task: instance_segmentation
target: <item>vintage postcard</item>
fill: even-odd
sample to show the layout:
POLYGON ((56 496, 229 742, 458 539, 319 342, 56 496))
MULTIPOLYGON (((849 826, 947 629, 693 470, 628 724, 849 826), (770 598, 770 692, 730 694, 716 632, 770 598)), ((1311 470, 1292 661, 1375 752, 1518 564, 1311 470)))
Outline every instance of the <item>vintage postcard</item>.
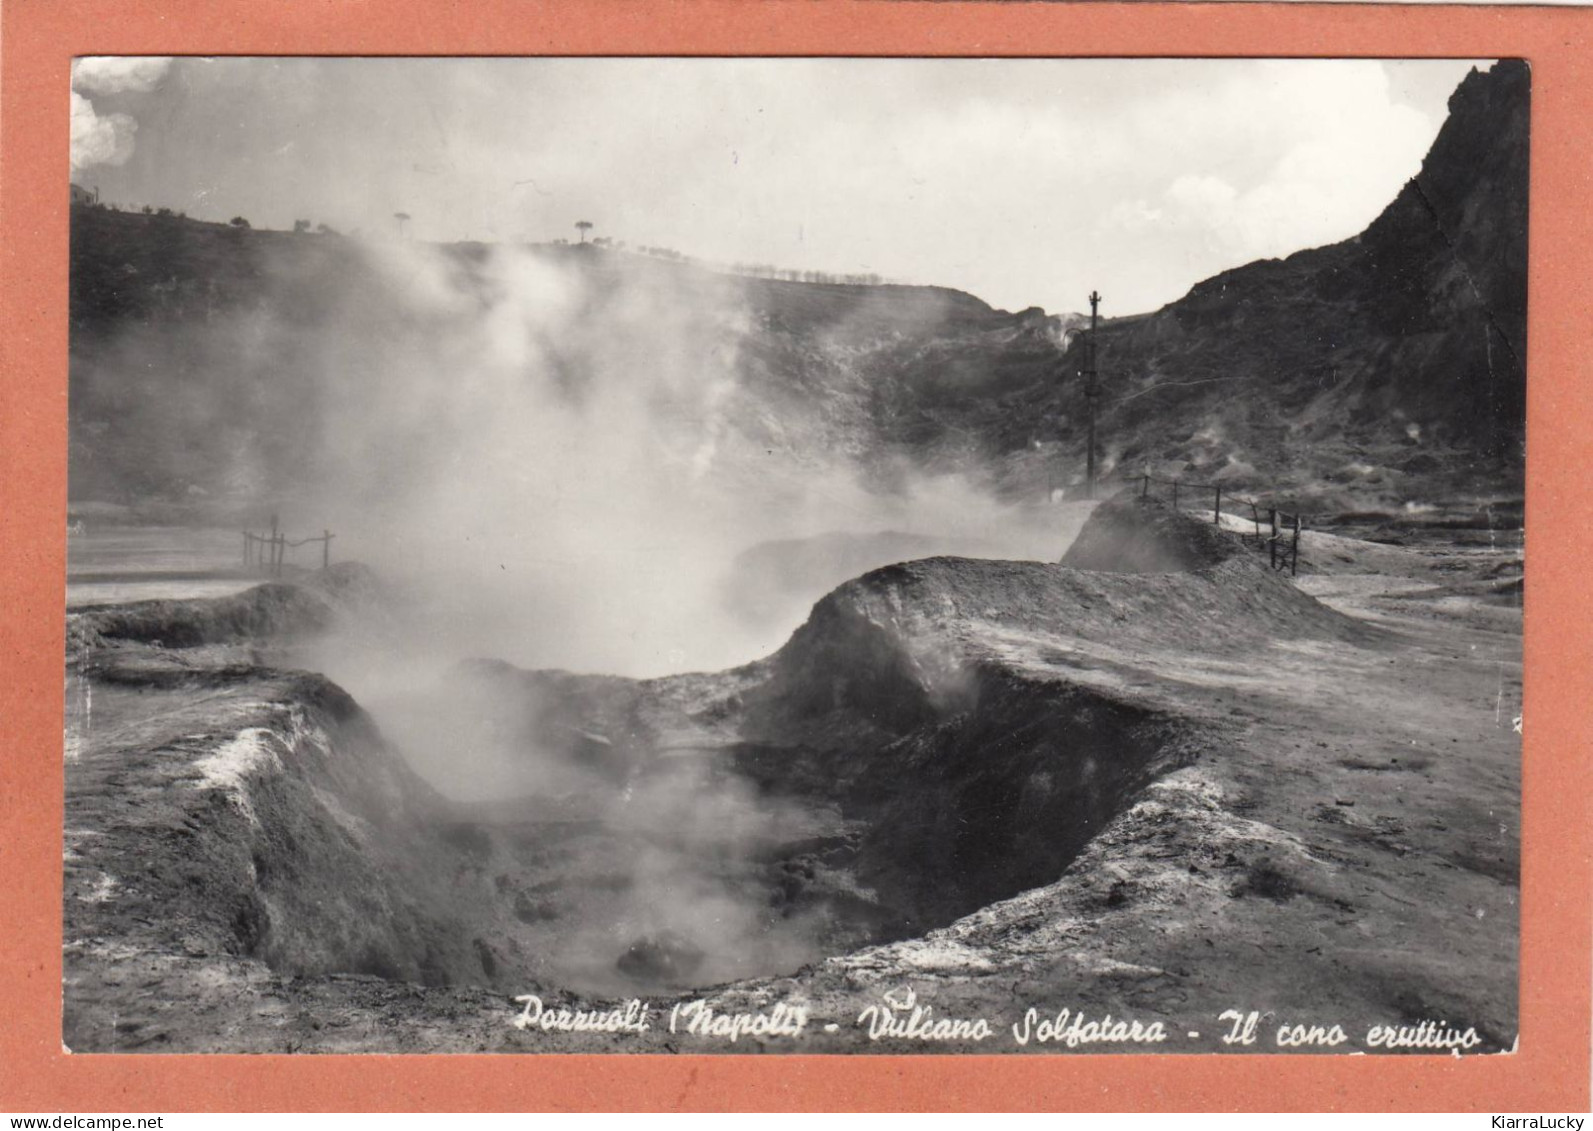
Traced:
POLYGON ((1523 60, 441 59, 80 57, 73 66, 64 1041, 79 1051, 1502 1052, 1516 1043, 1530 67, 1523 60))
POLYGON ((1566 317, 1568 295, 1531 266, 1566 204, 1540 190, 1565 142, 1531 44, 1471 34, 1435 50, 1185 50, 816 50, 800 36, 740 50, 432 49, 73 50, 59 59, 58 397, 55 638, 50 884, 60 993, 34 1026, 65 1074, 167 1054, 273 1054, 317 1077, 397 1052, 433 1081, 489 1052, 502 1073, 638 1071, 685 1060, 725 1074, 799 1055, 949 1074, 1040 1059, 1067 1073, 1224 1073, 1243 1054, 1294 1082, 1323 1069, 1397 1086, 1443 1064, 1477 1088, 1525 1063, 1547 999, 1523 885, 1548 873, 1530 832, 1532 667, 1523 637, 1530 468, 1565 440, 1527 413, 1541 386, 1542 310, 1566 317))

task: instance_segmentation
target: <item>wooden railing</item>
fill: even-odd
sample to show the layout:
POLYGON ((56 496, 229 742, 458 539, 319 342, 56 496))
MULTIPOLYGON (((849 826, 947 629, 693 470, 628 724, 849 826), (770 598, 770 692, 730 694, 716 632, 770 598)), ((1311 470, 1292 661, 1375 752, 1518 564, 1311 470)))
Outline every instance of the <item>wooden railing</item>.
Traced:
POLYGON ((1268 550, 1270 567, 1277 570, 1288 569, 1292 577, 1297 574, 1301 533, 1305 517, 1299 512, 1282 510, 1275 506, 1264 507, 1256 500, 1226 491, 1221 484, 1161 479, 1146 474, 1122 476, 1130 483, 1138 483, 1141 497, 1149 496, 1155 488, 1170 488, 1170 502, 1175 509, 1182 509, 1197 498, 1209 494, 1214 523, 1220 524, 1224 502, 1248 507, 1254 532, 1240 532, 1240 537, 1268 550))
POLYGON ((324 530, 322 535, 292 540, 279 530, 274 519, 270 534, 258 534, 247 530, 243 532, 243 563, 245 568, 259 570, 280 578, 287 552, 317 542, 322 544, 321 569, 327 569, 330 564, 330 543, 335 536, 330 530, 324 530))

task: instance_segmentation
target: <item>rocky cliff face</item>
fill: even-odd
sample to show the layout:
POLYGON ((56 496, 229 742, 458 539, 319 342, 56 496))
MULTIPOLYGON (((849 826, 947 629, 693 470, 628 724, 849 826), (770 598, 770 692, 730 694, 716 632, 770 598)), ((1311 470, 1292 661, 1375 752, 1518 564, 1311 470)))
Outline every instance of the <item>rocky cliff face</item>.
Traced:
MULTIPOLYGON (((1344 243, 1242 267, 1200 283, 1182 299, 1149 316, 1106 323, 1099 337, 1105 443, 1110 461, 1134 473, 1156 461, 1187 465, 1200 478, 1248 482, 1267 477, 1300 485, 1400 494, 1502 483, 1519 463, 1524 431, 1529 74, 1524 62, 1503 60, 1488 73, 1472 72, 1450 99, 1450 115, 1418 174, 1363 234, 1344 243)), ((1082 394, 1075 380, 1049 401, 1067 415, 1082 412, 1082 394)), ((1076 345, 1067 366, 1076 369, 1083 352, 1076 345)))

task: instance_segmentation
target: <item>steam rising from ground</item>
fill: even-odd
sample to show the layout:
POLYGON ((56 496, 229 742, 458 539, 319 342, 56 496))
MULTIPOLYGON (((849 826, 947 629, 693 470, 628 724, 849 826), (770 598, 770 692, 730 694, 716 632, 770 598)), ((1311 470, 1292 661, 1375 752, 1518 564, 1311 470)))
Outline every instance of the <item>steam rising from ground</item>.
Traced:
POLYGON ((766 355, 765 325, 736 280, 678 269, 654 273, 602 253, 491 249, 470 264, 435 248, 390 243, 368 250, 382 294, 340 299, 322 352, 325 438, 313 508, 340 533, 339 553, 367 560, 408 594, 406 617, 383 633, 335 638, 323 666, 367 705, 421 773, 459 800, 507 799, 524 824, 518 843, 549 843, 523 875, 510 877, 520 936, 554 982, 589 993, 632 993, 672 981, 699 985, 789 969, 867 940, 873 927, 866 900, 839 891, 817 900, 792 897, 784 885, 826 884, 823 864, 792 862, 792 845, 835 842, 840 816, 761 794, 699 749, 635 749, 626 711, 583 713, 563 690, 474 678, 470 667, 437 673, 463 656, 496 656, 518 665, 639 676, 722 668, 772 653, 834 584, 887 562, 945 552, 1054 558, 1066 544, 1057 509, 998 506, 970 474, 928 475, 869 449, 861 397, 849 403, 843 325, 822 333, 823 396, 766 355), (539 804, 552 807, 546 822, 525 818, 539 804))
POLYGON ((335 530, 334 557, 366 561, 392 593, 305 658, 355 695, 420 773, 457 802, 481 805, 480 824, 498 844, 482 877, 522 955, 542 955, 554 983, 605 993, 787 970, 870 937, 874 904, 830 874, 812 846, 844 843, 840 815, 761 793, 694 737, 654 750, 632 722, 640 690, 622 680, 576 681, 460 661, 489 656, 517 666, 638 677, 726 668, 774 652, 829 588, 876 565, 943 552, 1055 559, 1068 541, 1058 508, 1000 505, 982 486, 977 459, 928 472, 879 446, 859 352, 880 336, 866 292, 791 330, 804 290, 754 295, 745 280, 595 249, 433 246, 300 235, 282 258, 261 253, 264 299, 212 311, 167 335, 146 323, 83 366, 82 385, 109 389, 128 366, 166 365, 194 395, 142 406, 138 434, 194 435, 179 480, 198 474, 232 497, 274 509, 293 535, 335 530))
POLYGON ((565 920, 560 926, 561 944, 548 962, 559 983, 576 989, 616 995, 673 984, 710 985, 774 971, 789 971, 822 957, 837 942, 855 945, 857 936, 836 938, 845 928, 818 906, 772 906, 778 887, 770 880, 780 869, 772 863, 788 845, 827 831, 820 813, 806 811, 796 803, 760 796, 747 784, 693 760, 677 760, 625 790, 603 812, 604 827, 614 839, 606 875, 609 885, 571 885, 564 897, 565 920))
MULTIPOLYGON (((888 915, 846 870, 856 833, 829 804, 767 794, 737 773, 726 735, 654 732, 643 721, 657 687, 478 663, 639 677, 728 668, 774 652, 832 587, 877 565, 941 552, 1055 559, 1067 542, 1059 508, 1003 506, 983 486, 977 457, 926 471, 905 454, 881 449, 863 361, 895 297, 858 292, 804 308, 817 290, 756 291, 746 280, 596 249, 434 246, 300 235, 173 230, 171 256, 236 256, 259 281, 224 303, 207 289, 174 294, 175 318, 145 317, 110 341, 75 343, 76 436, 117 435, 155 482, 183 484, 194 498, 252 510, 251 527, 273 511, 293 537, 333 529, 333 557, 367 562, 387 592, 300 658, 349 690, 419 773, 457 804, 459 835, 479 867, 456 880, 484 895, 488 978, 512 971, 582 993, 623 996, 785 971, 877 938, 888 915), (126 373, 163 370, 160 396, 140 396, 126 373)), ((700 686, 733 691, 734 675, 705 677, 700 686)))
POLYGON ((718 668, 753 659, 778 647, 814 599, 850 574, 906 556, 955 551, 1053 559, 1063 546, 1055 512, 997 506, 969 475, 929 476, 867 450, 861 408, 838 395, 820 398, 760 357, 759 328, 736 279, 680 270, 648 271, 646 260, 614 268, 615 256, 496 247, 469 261, 432 247, 389 242, 367 249, 377 294, 338 295, 316 356, 323 431, 311 501, 302 508, 339 532, 337 549, 410 586, 420 649, 430 656, 491 655, 528 667, 558 667, 639 676, 718 668), (815 560, 812 585, 764 606, 753 617, 726 596, 736 557, 757 544, 836 532, 921 534, 907 555, 887 542, 874 561, 853 542, 840 577, 815 560))

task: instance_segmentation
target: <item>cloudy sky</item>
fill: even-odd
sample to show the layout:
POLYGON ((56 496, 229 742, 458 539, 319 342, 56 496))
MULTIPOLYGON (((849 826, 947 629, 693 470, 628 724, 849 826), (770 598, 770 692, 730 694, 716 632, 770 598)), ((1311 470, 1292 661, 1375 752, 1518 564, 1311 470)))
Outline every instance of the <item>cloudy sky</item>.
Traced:
POLYGON ((1006 309, 1081 310, 1092 287, 1103 292, 1105 314, 1153 309, 1224 268, 1344 238, 1360 230, 1416 171, 1470 62, 1097 60, 423 60, 182 58, 81 60, 73 76, 73 178, 118 204, 168 206, 205 220, 244 215, 257 227, 289 228, 299 218, 387 236, 402 210, 416 239, 542 240, 572 236, 575 220, 592 220, 598 235, 675 249, 709 260, 758 262, 960 287, 1006 309))

